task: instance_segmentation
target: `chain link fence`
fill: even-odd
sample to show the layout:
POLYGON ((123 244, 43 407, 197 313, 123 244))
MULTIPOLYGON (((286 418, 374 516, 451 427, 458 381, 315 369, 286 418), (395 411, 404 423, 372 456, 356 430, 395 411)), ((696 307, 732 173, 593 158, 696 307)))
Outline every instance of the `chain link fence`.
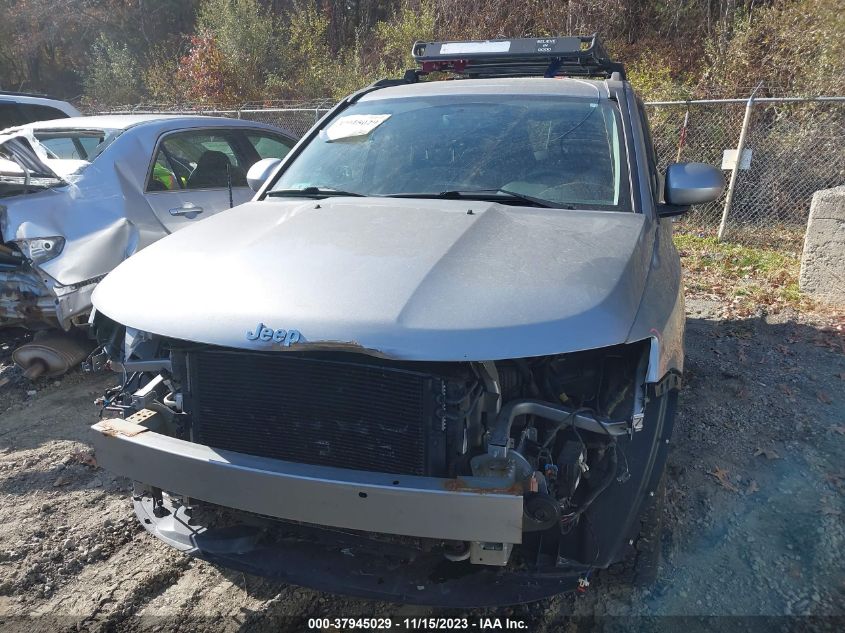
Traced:
MULTIPOLYGON (((696 207, 678 222, 683 229, 716 236, 723 221, 723 238, 737 242, 799 248, 805 229, 812 195, 817 190, 845 184, 845 97, 821 97, 817 98, 790 98, 732 99, 647 103, 646 108, 661 169, 675 161, 693 161, 722 166, 725 150, 737 150, 745 119, 747 127, 743 157, 736 175, 731 203, 726 211, 726 193, 717 202, 696 207)), ((147 105, 110 111, 114 113, 149 113, 200 114, 248 119, 276 125, 300 137, 334 105, 329 99, 311 102, 265 102, 233 108, 217 108, 193 104, 179 106, 147 105)), ((731 169, 725 169, 726 181, 731 179, 731 169)))
POLYGON ((206 104, 146 104, 101 111, 97 114, 171 114, 217 116, 246 119, 270 124, 283 129, 298 138, 302 136, 334 105, 333 101, 326 99, 306 102, 272 101, 245 104, 236 108, 217 107, 206 104))
MULTIPOLYGON (((737 150, 744 121, 747 117, 747 133, 730 206, 726 205, 727 190, 719 201, 695 208, 680 221, 681 227, 716 236, 724 217, 723 237, 732 241, 781 247, 800 245, 806 226, 812 194, 817 190, 845 184, 845 97, 822 97, 814 99, 792 98, 768 98, 749 101, 740 99, 650 103, 646 105, 661 168, 674 161, 692 161, 723 165, 724 150, 737 150)), ((730 181, 732 169, 725 169, 726 180, 730 181)))

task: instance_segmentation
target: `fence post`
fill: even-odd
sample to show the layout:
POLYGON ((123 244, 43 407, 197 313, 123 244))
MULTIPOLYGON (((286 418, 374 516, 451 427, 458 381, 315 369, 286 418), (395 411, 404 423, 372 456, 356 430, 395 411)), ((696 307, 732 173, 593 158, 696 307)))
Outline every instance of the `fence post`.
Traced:
POLYGON ((722 241, 726 227, 726 222, 731 206, 734 194, 742 157, 752 114, 755 95, 762 84, 762 80, 752 92, 748 99, 738 143, 736 158, 732 171, 726 195, 725 204, 717 235, 717 240, 722 241))

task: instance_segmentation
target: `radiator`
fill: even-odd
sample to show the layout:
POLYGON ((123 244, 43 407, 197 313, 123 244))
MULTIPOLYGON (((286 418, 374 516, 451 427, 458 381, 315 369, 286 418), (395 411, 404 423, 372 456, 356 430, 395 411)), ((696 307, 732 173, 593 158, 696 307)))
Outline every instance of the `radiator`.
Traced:
POLYGON ((355 356, 355 361, 328 356, 307 356, 288 353, 265 353, 210 349, 187 353, 188 387, 185 394, 185 407, 191 419, 191 440, 217 448, 290 461, 398 474, 433 475, 442 473, 445 461, 444 424, 438 398, 444 391, 443 380, 431 374, 381 364, 377 359, 355 356))

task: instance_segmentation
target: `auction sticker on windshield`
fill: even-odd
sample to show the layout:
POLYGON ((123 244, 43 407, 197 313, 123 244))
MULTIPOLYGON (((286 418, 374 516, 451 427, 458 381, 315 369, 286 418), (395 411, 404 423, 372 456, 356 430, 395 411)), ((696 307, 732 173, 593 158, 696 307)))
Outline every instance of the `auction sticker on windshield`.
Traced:
POLYGON ((390 114, 372 114, 368 115, 350 115, 340 117, 325 130, 326 135, 329 141, 368 136, 374 130, 391 116, 390 114))

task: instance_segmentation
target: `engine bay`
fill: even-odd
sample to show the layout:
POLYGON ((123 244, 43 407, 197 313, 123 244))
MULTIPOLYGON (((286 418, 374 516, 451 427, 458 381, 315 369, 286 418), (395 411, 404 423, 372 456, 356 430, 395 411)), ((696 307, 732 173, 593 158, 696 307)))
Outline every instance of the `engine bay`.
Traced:
MULTIPOLYGON (((628 452, 642 427, 648 395, 645 380, 649 355, 649 341, 551 356, 497 361, 452 363, 406 362, 347 352, 258 352, 184 343, 101 323, 97 333, 103 352, 91 362, 106 362, 124 375, 123 383, 104 394, 102 416, 130 419, 141 410, 154 413, 157 433, 214 448, 290 462, 400 475, 440 478, 451 491, 520 494, 523 500, 522 543, 411 540, 427 550, 440 550, 448 561, 500 566, 546 562, 591 565, 600 560, 601 547, 588 514, 613 496, 608 490, 624 488, 633 475, 628 452)), ((169 502, 166 490, 149 489, 156 506, 166 513, 169 502)), ((404 538, 385 530, 388 539, 404 538)))

